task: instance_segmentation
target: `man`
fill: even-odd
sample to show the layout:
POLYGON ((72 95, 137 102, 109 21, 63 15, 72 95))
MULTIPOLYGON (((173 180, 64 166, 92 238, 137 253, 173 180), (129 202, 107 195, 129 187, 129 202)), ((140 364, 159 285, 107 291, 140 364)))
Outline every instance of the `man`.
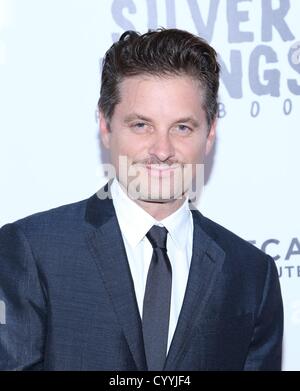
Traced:
POLYGON ((283 320, 282 302, 277 272, 273 259, 207 218, 189 204, 189 192, 198 175, 197 167, 202 165, 213 144, 216 132, 217 98, 219 82, 219 67, 214 49, 201 39, 187 32, 175 29, 162 29, 141 35, 128 30, 107 52, 104 61, 99 105, 101 135, 104 146, 109 149, 116 172, 115 178, 89 199, 29 217, 3 227, 0 231, 0 299, 5 305, 5 324, 0 325, 0 369, 8 370, 280 370, 283 320))

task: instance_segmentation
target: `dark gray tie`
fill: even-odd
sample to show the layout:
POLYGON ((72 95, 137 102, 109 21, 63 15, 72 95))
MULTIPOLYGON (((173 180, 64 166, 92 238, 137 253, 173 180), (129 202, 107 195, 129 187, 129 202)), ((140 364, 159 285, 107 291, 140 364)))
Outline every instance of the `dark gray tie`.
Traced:
POLYGON ((144 298, 143 307, 143 318, 142 320, 144 341, 148 370, 153 371, 159 371, 163 369, 166 358, 168 337, 172 279, 172 268, 167 253, 166 244, 168 231, 165 227, 161 227, 154 225, 146 235, 153 248, 153 253, 148 273, 144 298))

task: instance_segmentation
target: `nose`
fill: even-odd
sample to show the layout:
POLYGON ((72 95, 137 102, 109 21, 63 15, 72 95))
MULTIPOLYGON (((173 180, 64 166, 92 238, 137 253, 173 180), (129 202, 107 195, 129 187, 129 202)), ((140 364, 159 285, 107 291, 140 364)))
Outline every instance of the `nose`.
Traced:
POLYGON ((149 154, 152 155, 156 156, 159 160, 163 162, 168 160, 169 158, 174 157, 175 151, 174 152, 174 147, 172 143, 171 137, 168 132, 156 132, 153 136, 151 144, 149 148, 149 154))

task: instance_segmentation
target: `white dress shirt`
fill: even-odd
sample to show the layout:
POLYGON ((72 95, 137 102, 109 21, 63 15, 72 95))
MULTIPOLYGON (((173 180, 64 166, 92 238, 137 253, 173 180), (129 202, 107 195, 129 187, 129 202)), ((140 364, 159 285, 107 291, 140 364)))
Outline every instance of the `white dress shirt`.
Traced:
POLYGON ((167 243, 167 250, 172 268, 172 286, 171 299, 168 344, 167 351, 169 349, 176 327, 183 301, 187 283, 192 254, 193 234, 193 222, 187 199, 179 209, 161 221, 158 221, 145 211, 136 203, 128 197, 121 187, 117 179, 114 179, 111 186, 111 193, 114 206, 124 242, 130 269, 134 284, 136 297, 141 318, 143 313, 143 303, 148 271, 151 261, 153 249, 150 243, 146 237, 147 233, 153 225, 163 226, 168 230, 167 243))

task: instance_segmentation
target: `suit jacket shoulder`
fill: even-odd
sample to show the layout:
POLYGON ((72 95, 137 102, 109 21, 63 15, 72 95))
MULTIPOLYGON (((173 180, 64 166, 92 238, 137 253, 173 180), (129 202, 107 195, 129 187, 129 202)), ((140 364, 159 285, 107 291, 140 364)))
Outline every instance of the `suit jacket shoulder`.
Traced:
POLYGON ((274 263, 272 258, 249 242, 217 223, 204 216, 200 212, 196 211, 194 213, 199 215, 199 219, 201 227, 206 234, 222 248, 226 255, 226 260, 231 259, 230 260, 234 267, 239 268, 241 266, 250 270, 254 270, 257 268, 267 268, 269 263, 274 263))
POLYGON ((64 229, 68 226, 72 225, 76 225, 80 226, 84 220, 88 199, 64 205, 44 211, 36 213, 18 220, 13 223, 19 226, 23 230, 29 233, 35 231, 42 232, 46 229, 48 234, 53 229, 57 230, 64 229))

